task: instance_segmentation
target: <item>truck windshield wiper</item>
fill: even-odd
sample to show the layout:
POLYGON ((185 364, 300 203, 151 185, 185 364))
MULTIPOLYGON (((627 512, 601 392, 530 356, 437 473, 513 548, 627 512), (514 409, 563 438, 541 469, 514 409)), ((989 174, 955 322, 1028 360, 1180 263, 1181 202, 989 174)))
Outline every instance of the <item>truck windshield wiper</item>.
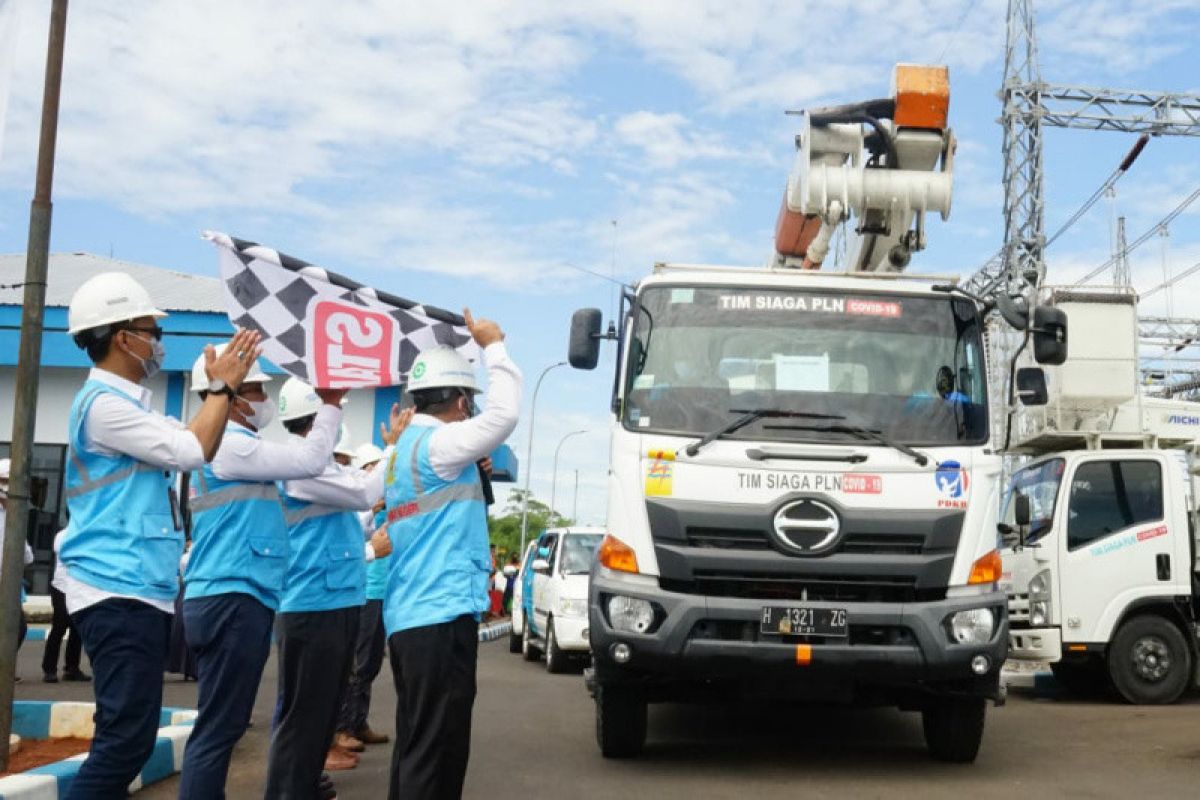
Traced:
POLYGON ((835 415, 777 409, 761 408, 757 409, 730 409, 730 413, 740 413, 741 415, 725 425, 706 435, 699 440, 688 445, 685 449, 687 456, 695 456, 701 448, 721 437, 734 432, 761 418, 796 418, 838 420, 845 418, 840 415, 835 415))
POLYGON ((773 429, 812 430, 826 432, 847 433, 885 445, 913 458, 921 467, 929 464, 929 456, 922 453, 907 445, 892 439, 879 431, 859 426, 846 424, 817 427, 813 426, 766 426, 773 429))

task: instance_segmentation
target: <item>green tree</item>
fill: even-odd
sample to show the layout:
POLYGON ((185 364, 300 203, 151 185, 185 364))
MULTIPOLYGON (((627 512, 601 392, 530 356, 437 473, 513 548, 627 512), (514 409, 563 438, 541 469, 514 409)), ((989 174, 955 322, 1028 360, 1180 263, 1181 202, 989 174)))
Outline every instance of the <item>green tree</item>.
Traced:
MULTIPOLYGON (((510 489, 501 513, 488 516, 490 543, 496 545, 498 554, 507 562, 508 556, 518 552, 520 548, 522 505, 526 494, 524 490, 510 489)), ((527 530, 527 542, 535 538, 548 528, 567 526, 573 524, 571 520, 551 511, 546 504, 534 498, 530 491, 529 496, 527 530)))

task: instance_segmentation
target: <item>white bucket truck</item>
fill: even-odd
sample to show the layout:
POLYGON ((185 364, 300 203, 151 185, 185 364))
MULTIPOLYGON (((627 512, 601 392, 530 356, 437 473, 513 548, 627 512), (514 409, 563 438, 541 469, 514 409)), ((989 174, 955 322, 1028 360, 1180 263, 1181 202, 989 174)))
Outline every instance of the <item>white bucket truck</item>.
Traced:
POLYGON ((1046 289, 1044 300, 1066 312, 1072 321, 1067 361, 1061 366, 1020 369, 1017 384, 1032 396, 1045 395, 1046 405, 1025 409, 1016 417, 1011 453, 1033 458, 1013 475, 1001 525, 1006 542, 1002 586, 1009 595, 1010 659, 1049 662, 1055 675, 1069 690, 1096 687, 1107 679, 1128 703, 1174 703, 1194 682, 1197 648, 1195 450, 1200 434, 1200 405, 1145 395, 1138 387, 1136 296, 1127 291, 1046 289))
MULTIPOLYGON (((1002 700, 999 672, 1008 650, 1006 597, 998 588, 1001 567, 996 538, 1001 462, 989 425, 988 379, 982 317, 992 305, 964 295, 947 279, 899 274, 924 240, 924 212, 948 212, 952 138, 944 119, 920 115, 936 104, 946 77, 941 69, 898 68, 892 99, 810 113, 798 138, 799 155, 778 222, 774 265, 762 269, 659 264, 625 296, 618 332, 603 336, 599 310, 580 310, 572 322, 570 361, 576 368, 595 368, 601 338, 619 339, 614 387, 607 530, 590 583, 589 626, 594 663, 587 677, 595 699, 598 743, 605 757, 635 756, 646 741, 647 702, 758 697, 897 706, 922 711, 927 748, 940 760, 972 761, 981 743, 987 700, 1002 700), (834 227, 854 215, 858 244, 845 274, 817 271, 834 227)), ((1035 348, 1044 361, 1060 361, 1066 324, 1053 310, 1036 318, 1035 348)))

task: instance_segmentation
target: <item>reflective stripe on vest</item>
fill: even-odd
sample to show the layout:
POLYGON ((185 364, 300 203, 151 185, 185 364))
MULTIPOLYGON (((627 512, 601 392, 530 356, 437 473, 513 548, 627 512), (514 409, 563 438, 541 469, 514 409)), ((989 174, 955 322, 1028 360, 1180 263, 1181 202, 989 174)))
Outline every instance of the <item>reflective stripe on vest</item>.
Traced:
POLYGON ((279 496, 276 486, 271 483, 244 483, 230 486, 210 492, 204 491, 206 487, 202 472, 198 472, 202 489, 201 493, 190 499, 189 506, 194 513, 199 513, 234 502, 255 500, 278 501, 279 496))
POLYGON ((346 512, 348 509, 331 506, 316 504, 308 504, 300 508, 295 508, 289 511, 285 509, 285 522, 289 528, 296 525, 305 520, 317 517, 346 512))
POLYGON ((160 468, 140 462, 136 463, 94 480, 90 479, 87 469, 74 451, 70 448, 70 455, 74 465, 83 479, 82 483, 67 489, 66 498, 72 498, 118 483, 131 477, 138 472, 163 472, 160 468))

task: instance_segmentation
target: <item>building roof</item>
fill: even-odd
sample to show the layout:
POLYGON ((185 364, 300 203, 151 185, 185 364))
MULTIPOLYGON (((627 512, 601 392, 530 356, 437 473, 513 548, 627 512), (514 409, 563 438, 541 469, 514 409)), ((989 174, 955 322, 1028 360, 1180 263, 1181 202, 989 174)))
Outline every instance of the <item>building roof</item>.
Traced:
MULTIPOLYGON (((51 253, 49 260, 46 300, 47 307, 67 307, 75 290, 90 277, 102 272, 118 271, 127 273, 144 286, 157 306, 168 311, 188 311, 226 313, 220 282, 217 278, 188 274, 158 267, 103 257, 87 253, 51 253)), ((0 255, 0 284, 9 285, 22 282, 25 276, 26 254, 0 255)), ((23 300, 23 288, 11 289, 0 289, 0 305, 20 305, 23 300)))

